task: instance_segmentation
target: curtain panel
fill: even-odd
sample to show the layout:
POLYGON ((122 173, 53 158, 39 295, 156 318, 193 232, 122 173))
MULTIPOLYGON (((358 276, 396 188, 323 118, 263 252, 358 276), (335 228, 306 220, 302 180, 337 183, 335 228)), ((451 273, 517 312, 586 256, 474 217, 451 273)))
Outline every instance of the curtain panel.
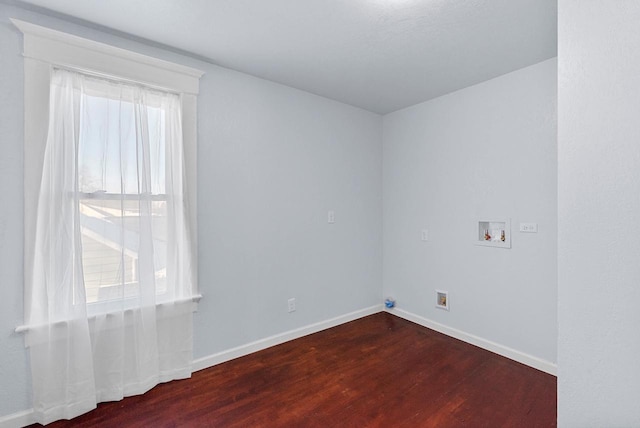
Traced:
POLYGON ((33 385, 34 414, 37 421, 44 424, 60 419, 69 419, 93 409, 98 402, 118 400, 126 396, 144 393, 158 383, 190 376, 193 344, 192 319, 196 296, 194 267, 186 201, 181 101, 179 95, 146 87, 52 68, 48 132, 36 218, 35 250, 25 291, 26 344, 30 351, 33 385))

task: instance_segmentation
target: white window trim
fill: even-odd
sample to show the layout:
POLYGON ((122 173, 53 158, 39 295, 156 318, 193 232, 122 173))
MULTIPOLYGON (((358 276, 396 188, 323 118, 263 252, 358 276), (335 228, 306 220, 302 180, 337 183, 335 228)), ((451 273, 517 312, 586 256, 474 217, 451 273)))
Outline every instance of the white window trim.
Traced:
POLYGON ((197 96, 199 89, 199 79, 205 73, 199 70, 76 36, 12 18, 11 22, 24 34, 24 89, 25 93, 24 116, 24 198, 25 226, 24 269, 25 281, 30 281, 31 269, 30 264, 34 254, 34 240, 37 206, 47 134, 49 109, 49 88, 52 67, 58 67, 96 75, 134 82, 180 94, 181 98, 187 208, 189 220, 193 259, 194 299, 198 300, 197 287, 197 207, 196 203, 197 179, 196 169, 197 139, 197 96))
POLYGON ((117 77, 119 79, 126 79, 177 92, 197 95, 199 91, 199 78, 205 73, 200 70, 166 61, 109 45, 76 36, 12 18, 11 22, 24 34, 24 49, 23 54, 25 58, 31 58, 65 68, 69 68, 117 77))

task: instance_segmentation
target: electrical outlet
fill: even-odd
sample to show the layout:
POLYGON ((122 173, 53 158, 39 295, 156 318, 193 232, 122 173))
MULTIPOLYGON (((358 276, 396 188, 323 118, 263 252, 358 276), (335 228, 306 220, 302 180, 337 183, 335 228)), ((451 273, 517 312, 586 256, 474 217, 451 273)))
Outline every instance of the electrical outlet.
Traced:
POLYGON ((335 213, 333 210, 329 210, 328 213, 327 220, 328 218, 328 223, 331 224, 335 223, 335 213))
POLYGON ((295 298, 292 298, 288 299, 288 312, 290 313, 295 311, 296 309, 296 300, 295 298))
POLYGON ((427 229, 423 229, 421 232, 421 240, 424 241, 428 241, 428 231, 427 229))
POLYGON ((537 223, 520 223, 520 229, 519 227, 520 232, 529 233, 537 233, 538 231, 538 227, 537 223))

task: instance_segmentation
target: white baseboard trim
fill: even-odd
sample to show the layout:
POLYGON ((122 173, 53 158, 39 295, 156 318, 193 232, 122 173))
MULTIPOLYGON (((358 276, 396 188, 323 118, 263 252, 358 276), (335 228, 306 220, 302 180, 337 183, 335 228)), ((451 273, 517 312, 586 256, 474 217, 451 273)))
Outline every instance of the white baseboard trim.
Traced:
POLYGON ((396 307, 396 308, 386 311, 392 314, 420 325, 465 342, 479 347, 502 356, 552 375, 557 376, 557 366, 556 364, 488 340, 436 322, 396 307))
MULTIPOLYGON (((249 354, 298 338, 349 322, 366 316, 381 312, 384 306, 380 304, 306 326, 279 334, 202 358, 197 359, 192 362, 192 372, 198 371, 249 354)), ((19 428, 35 423, 32 409, 0 417, 0 428, 19 428)))
MULTIPOLYGON (((197 359, 192 362, 192 372, 201 370, 280 344, 370 315, 383 311, 468 343, 542 371, 557 376, 557 365, 548 361, 544 360, 465 332, 436 322, 398 308, 388 310, 381 304, 360 310, 269 337, 205 357, 197 359)), ((0 417, 0 428, 19 428, 35 423, 33 416, 33 409, 23 411, 0 417)))
POLYGON ((0 417, 0 428, 18 428, 27 426, 35 423, 35 421, 32 409, 27 410, 0 417))
POLYGON ((346 323, 366 316, 381 312, 384 306, 380 304, 316 323, 299 328, 262 339, 224 351, 212 355, 197 359, 192 362, 192 372, 202 370, 230 360, 232 360, 277 345, 311 334, 346 323))

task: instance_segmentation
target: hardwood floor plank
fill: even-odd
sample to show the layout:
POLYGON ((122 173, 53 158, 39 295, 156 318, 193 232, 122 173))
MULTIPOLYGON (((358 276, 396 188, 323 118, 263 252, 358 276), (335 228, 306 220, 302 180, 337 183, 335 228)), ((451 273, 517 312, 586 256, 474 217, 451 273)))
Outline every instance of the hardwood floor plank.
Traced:
POLYGON ((191 379, 161 384, 142 396, 129 397, 119 402, 100 404, 96 410, 72 420, 53 423, 51 427, 89 426, 94 427, 340 427, 556 427, 556 378, 552 376, 386 313, 379 313, 194 373, 191 379))

